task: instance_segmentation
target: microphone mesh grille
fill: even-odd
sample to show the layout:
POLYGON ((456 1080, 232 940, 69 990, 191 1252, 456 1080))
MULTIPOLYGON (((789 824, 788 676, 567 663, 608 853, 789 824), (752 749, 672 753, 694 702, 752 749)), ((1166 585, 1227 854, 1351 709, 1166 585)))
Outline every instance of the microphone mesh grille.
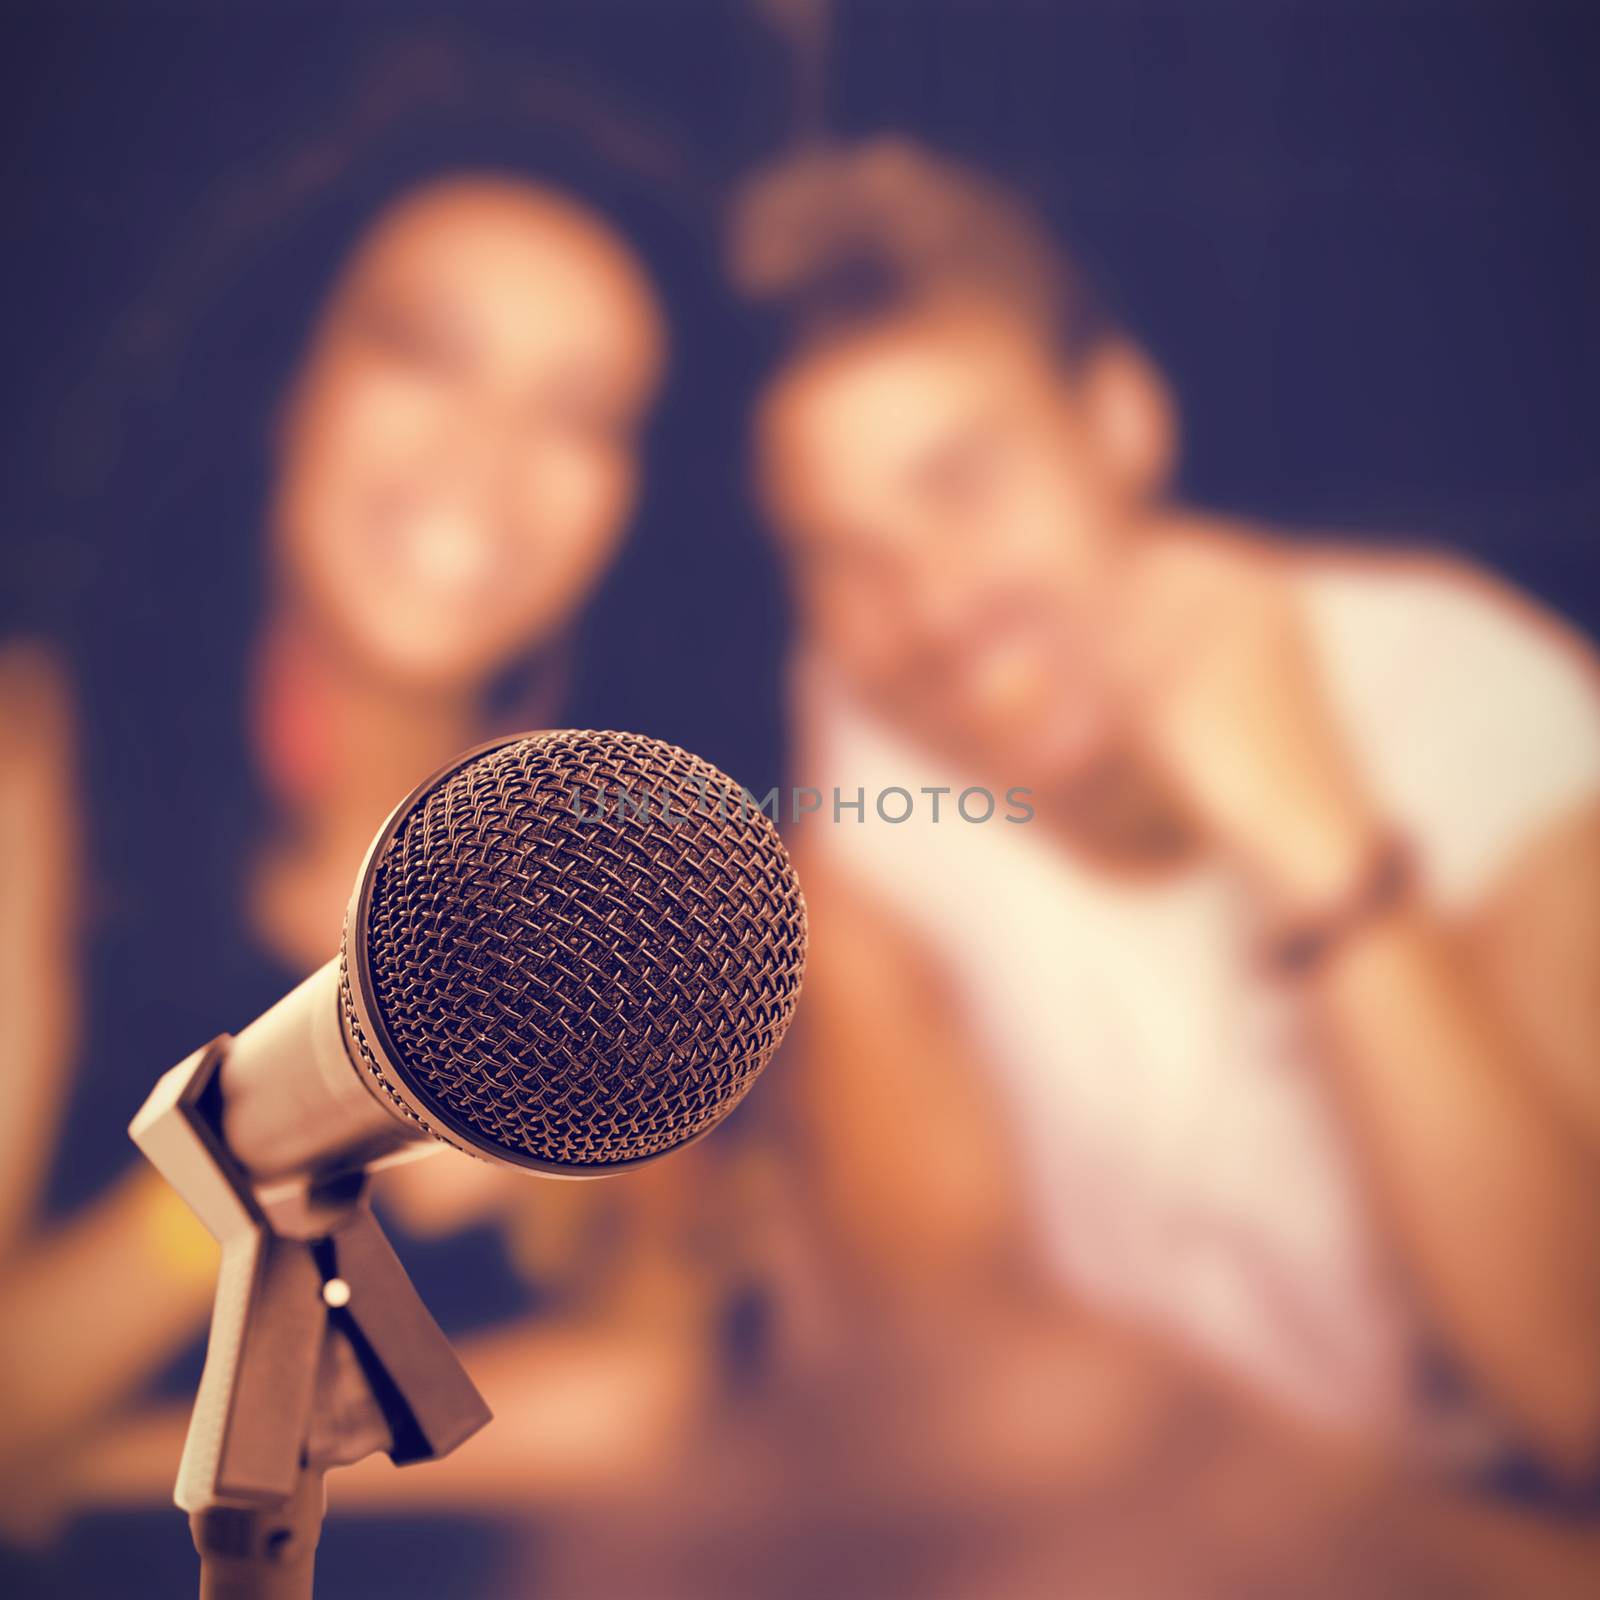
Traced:
POLYGON ((401 820, 373 867, 364 932, 371 1003, 386 1030, 394 1064, 417 1098, 485 1153, 578 1169, 596 1169, 661 1153, 707 1130, 734 1107, 779 1044, 795 1011, 804 964, 807 918, 797 879, 776 830, 736 784, 707 762, 660 741, 623 732, 558 732, 527 737, 488 751, 445 775, 401 820))

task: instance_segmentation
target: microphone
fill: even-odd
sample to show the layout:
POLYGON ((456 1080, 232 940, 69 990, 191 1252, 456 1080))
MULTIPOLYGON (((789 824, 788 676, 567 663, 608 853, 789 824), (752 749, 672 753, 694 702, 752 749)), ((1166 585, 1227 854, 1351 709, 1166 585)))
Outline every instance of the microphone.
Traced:
POLYGON ((481 1158, 567 1178, 602 1176, 649 1161, 704 1135, 736 1107, 782 1040, 796 1008, 806 955, 806 912, 798 881, 775 826, 742 788, 709 763, 659 740, 619 732, 555 731, 502 739, 469 752, 427 780, 399 805, 375 838, 357 878, 338 955, 226 1044, 211 1114, 228 1154, 258 1187, 329 1178, 445 1145, 481 1158))
POLYGON ((806 953, 806 908, 776 827, 743 790, 710 764, 661 741, 626 733, 562 731, 502 739, 461 756, 404 799, 376 836, 357 878, 338 955, 235 1037, 220 1036, 164 1075, 130 1126, 133 1138, 223 1246, 208 1352, 175 1489, 201 1557, 203 1595, 309 1596, 325 1471, 382 1450, 399 1464, 445 1456, 489 1421, 489 1411, 385 1239, 365 1194, 367 1168, 444 1145, 498 1163, 564 1177, 600 1177, 654 1159, 707 1133, 735 1108, 782 1040, 797 1004, 806 953))

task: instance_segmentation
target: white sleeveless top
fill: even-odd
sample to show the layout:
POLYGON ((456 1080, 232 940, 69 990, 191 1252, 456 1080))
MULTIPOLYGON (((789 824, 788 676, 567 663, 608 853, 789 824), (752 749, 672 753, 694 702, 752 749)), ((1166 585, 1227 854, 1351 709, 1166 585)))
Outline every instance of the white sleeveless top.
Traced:
MULTIPOLYGON (((1340 1126, 1285 996, 1259 969, 1239 889, 1221 869, 1206 868, 1153 888, 1110 881, 1073 861, 1037 826, 1004 823, 965 824, 947 799, 935 824, 922 797, 910 820, 891 825, 873 813, 878 790, 963 782, 868 715, 814 662, 796 675, 809 782, 849 798, 866 789, 866 819, 823 820, 815 841, 862 889, 917 932, 939 961, 1009 1116, 1043 1250, 1062 1280, 1085 1299, 1176 1333, 1307 1415, 1343 1427, 1390 1432, 1413 1418, 1417 1343, 1403 1288, 1369 1215, 1340 1126)), ((1427 566, 1308 562, 1297 580, 1331 697, 1374 790, 1417 851, 1425 892, 1447 913, 1469 910, 1534 835, 1600 792, 1600 695, 1571 640, 1486 585, 1427 566)))

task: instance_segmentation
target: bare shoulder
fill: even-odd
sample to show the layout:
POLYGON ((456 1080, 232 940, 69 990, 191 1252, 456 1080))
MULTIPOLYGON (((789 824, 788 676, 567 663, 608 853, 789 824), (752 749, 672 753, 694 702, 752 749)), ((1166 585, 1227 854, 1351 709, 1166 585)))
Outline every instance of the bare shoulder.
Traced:
POLYGON ((25 636, 0 641, 0 759, 0 771, 14 763, 45 759, 69 740, 76 719, 70 675, 58 652, 42 640, 25 636))
MULTIPOLYGON (((77 769, 78 716, 70 673, 58 653, 39 640, 23 638, 0 642, 0 820, 0 852, 16 860, 52 856, 51 846, 72 826, 77 769)), ((37 871, 28 872, 28 882, 37 878, 37 871)))

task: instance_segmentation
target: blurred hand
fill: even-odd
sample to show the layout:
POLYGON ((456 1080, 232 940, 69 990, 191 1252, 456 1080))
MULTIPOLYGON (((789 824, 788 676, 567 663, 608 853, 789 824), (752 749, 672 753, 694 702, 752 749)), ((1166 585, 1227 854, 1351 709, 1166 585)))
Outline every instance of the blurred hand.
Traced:
POLYGON ((1132 697, 1140 742, 1203 832, 1262 881, 1266 891, 1287 907, 1324 904, 1361 872, 1380 828, 1320 676, 1306 625, 1280 559, 1237 539, 1186 533, 1156 536, 1137 548, 1110 618, 1116 664, 1132 697))

